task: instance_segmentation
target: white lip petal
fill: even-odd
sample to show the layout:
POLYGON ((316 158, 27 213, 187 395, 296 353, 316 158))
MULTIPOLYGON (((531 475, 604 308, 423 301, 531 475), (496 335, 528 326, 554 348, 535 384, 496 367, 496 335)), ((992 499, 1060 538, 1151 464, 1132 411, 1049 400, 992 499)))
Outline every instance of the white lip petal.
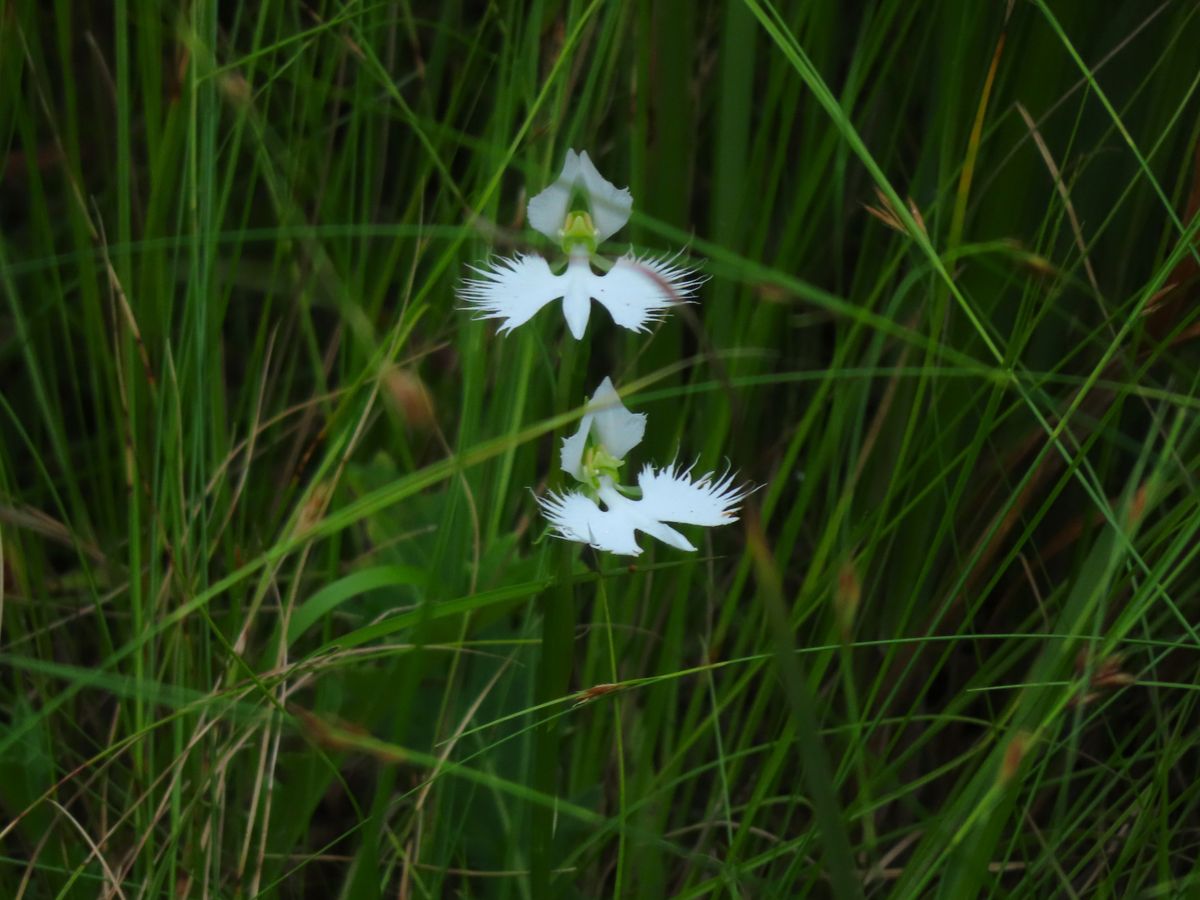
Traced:
POLYGON ((586 151, 579 156, 579 174, 589 196, 590 213, 597 230, 597 241, 605 240, 625 225, 630 217, 633 200, 628 188, 619 189, 602 177, 590 159, 586 151))
POLYGON ((504 319, 498 331, 505 333, 528 321, 546 304, 563 296, 567 288, 566 276, 555 276, 544 258, 534 255, 520 255, 490 261, 485 268, 469 267, 481 277, 466 280, 458 292, 459 298, 465 302, 466 307, 485 319, 504 319))
POLYGON ((551 185, 529 200, 527 207, 527 214, 529 225, 554 241, 559 240, 567 212, 573 187, 580 179, 580 159, 574 150, 568 150, 562 171, 556 180, 551 185))
POLYGON ((565 293, 563 299, 563 312, 570 332, 576 340, 582 340, 590 316, 591 306, 590 292, 592 281, 596 277, 591 268, 587 252, 572 252, 564 275, 565 293))
POLYGON ((596 430, 600 444, 606 452, 618 459, 623 460, 630 450, 642 441, 646 425, 646 415, 632 413, 622 403, 609 377, 606 377, 595 392, 589 405, 595 412, 592 427, 596 430))
POLYGON ((637 478, 643 497, 639 502, 655 519, 670 522, 708 526, 724 525, 737 520, 738 506, 750 492, 751 487, 733 485, 734 474, 729 472, 719 477, 710 472, 693 481, 690 469, 682 470, 673 464, 657 471, 650 465, 645 466, 637 478))
POLYGON ((635 528, 677 549, 690 552, 695 552, 696 548, 685 536, 675 529, 664 523, 650 518, 641 518, 636 524, 635 528))
POLYGON ((680 532, 661 521, 662 517, 640 500, 631 500, 620 493, 609 480, 601 483, 598 494, 609 510, 625 516, 635 529, 684 551, 695 551, 695 547, 680 532))
POLYGON ((538 500, 539 505, 558 536, 565 539, 585 543, 597 549, 619 554, 637 556, 642 552, 635 540, 633 521, 619 510, 603 510, 592 500, 580 493, 556 494, 552 492, 538 500))
POLYGON ((650 323, 661 321, 670 307, 691 301, 696 288, 707 279, 691 268, 674 264, 673 259, 639 259, 631 255, 626 255, 617 261, 609 272, 602 276, 593 276, 590 295, 604 306, 617 324, 636 332, 647 331, 650 323))

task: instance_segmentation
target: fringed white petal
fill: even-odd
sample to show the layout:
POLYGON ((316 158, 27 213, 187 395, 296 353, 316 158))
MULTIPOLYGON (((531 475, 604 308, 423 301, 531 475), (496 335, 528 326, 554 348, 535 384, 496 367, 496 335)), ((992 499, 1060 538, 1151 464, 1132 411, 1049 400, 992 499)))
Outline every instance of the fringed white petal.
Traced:
POLYGON ((545 259, 535 255, 519 255, 489 261, 484 268, 469 267, 481 277, 467 279, 458 292, 459 298, 465 302, 467 308, 479 314, 479 318, 504 320, 499 329, 500 333, 505 333, 528 321, 546 304, 563 296, 567 288, 566 276, 554 275, 545 259))
POLYGON ((707 279, 691 267, 675 264, 675 257, 660 259, 640 259, 632 255, 626 255, 617 261, 609 272, 603 276, 593 276, 591 296, 603 304, 618 325, 637 332, 647 331, 651 323, 661 321, 670 307, 692 300, 696 288, 707 279))
POLYGON ((557 242, 566 217, 573 188, 580 176, 580 159, 574 150, 568 150, 562 171, 557 179, 551 185, 529 200, 527 208, 527 216, 530 226, 557 242))
POLYGON ((588 194, 590 210, 593 222, 597 230, 597 241, 604 241, 625 225, 630 217, 633 199, 628 188, 619 189, 601 176, 590 159, 586 151, 579 156, 579 173, 588 194))
POLYGON ((734 473, 727 471, 722 477, 710 472, 693 481, 690 467, 683 470, 673 464, 658 470, 649 465, 645 466, 637 479, 642 492, 641 504, 647 513, 661 521, 708 526, 724 525, 735 521, 739 505, 752 490, 746 486, 734 485, 734 473))
POLYGON ((538 500, 543 512, 558 536, 565 539, 585 543, 597 549, 619 554, 638 556, 642 551, 635 541, 634 524, 630 516, 619 509, 602 510, 597 503, 582 494, 574 492, 559 494, 551 492, 538 500))

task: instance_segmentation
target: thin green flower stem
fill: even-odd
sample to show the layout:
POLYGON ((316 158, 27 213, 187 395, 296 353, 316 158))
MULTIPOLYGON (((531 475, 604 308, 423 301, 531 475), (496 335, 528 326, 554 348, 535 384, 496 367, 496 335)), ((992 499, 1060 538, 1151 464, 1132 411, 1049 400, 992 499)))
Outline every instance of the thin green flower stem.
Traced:
MULTIPOLYGON (((620 698, 619 694, 613 700, 614 729, 618 783, 618 808, 616 829, 618 846, 613 891, 614 898, 624 897, 625 841, 625 822, 627 806, 625 765, 622 728, 620 698)), ((604 618, 611 672, 612 684, 618 684, 620 680, 612 623, 604 579, 598 579, 596 583, 597 597, 604 618)))
MULTIPOLYGON (((552 702, 568 693, 574 652, 575 608, 571 575, 576 547, 563 540, 552 553, 558 576, 550 587, 538 597, 542 615, 542 634, 541 653, 534 692, 537 703, 552 702)), ((556 817, 554 808, 539 803, 531 808, 531 894, 537 898, 552 896, 551 885, 553 831, 556 817)), ((535 731, 531 778, 532 787, 542 795, 557 797, 559 784, 561 721, 552 717, 535 731)))

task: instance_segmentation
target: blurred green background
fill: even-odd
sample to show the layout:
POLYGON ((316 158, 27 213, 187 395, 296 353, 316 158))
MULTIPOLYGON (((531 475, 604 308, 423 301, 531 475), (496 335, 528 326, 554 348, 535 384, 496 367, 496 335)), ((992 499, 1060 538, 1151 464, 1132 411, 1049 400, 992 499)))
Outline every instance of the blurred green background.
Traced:
POLYGON ((0 37, 0 897, 1167 897, 1198 890, 1198 856, 1200 333, 1200 3, 763 1, 555 2, 2 0, 0 37), (710 277, 697 299, 646 336, 620 331, 597 306, 585 342, 572 341, 555 307, 505 338, 456 307, 465 267, 493 255, 555 251, 524 223, 525 201, 551 181, 572 146, 635 196, 634 218, 604 252, 684 253, 710 277), (547 538, 533 495, 562 485, 555 448, 605 374, 649 424, 630 466, 678 458, 761 485, 732 527, 684 530, 700 550, 689 555, 643 538, 636 562, 547 538))

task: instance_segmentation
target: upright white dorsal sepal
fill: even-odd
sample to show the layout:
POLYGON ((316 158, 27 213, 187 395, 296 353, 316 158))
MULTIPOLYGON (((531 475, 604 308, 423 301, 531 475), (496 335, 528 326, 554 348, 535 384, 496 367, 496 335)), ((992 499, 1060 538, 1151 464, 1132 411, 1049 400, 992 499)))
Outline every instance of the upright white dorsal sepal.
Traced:
POLYGON ((529 200, 527 207, 527 215, 530 226, 556 242, 561 238, 560 232, 563 227, 569 208, 573 186, 579 177, 579 158, 574 150, 568 150, 562 171, 557 179, 549 186, 529 200))
POLYGON ((629 220, 633 199, 628 188, 619 189, 601 176, 585 151, 579 154, 568 149, 562 172, 553 183, 529 201, 527 209, 528 221, 532 227, 556 242, 562 240, 573 192, 581 186, 586 193, 588 206, 594 228, 594 241, 598 243, 605 240, 621 228, 629 220))
POLYGON ((620 462, 643 438, 646 422, 646 415, 632 413, 622 404, 610 378, 606 377, 594 393, 576 431, 571 437, 563 439, 560 454, 561 468, 578 480, 586 483, 590 481, 584 469, 583 459, 589 436, 595 434, 599 448, 613 460, 620 462))
POLYGON ((601 243, 622 228, 629 220, 633 203, 633 199, 628 187, 619 189, 602 177, 584 150, 579 159, 579 173, 588 196, 590 210, 596 230, 596 240, 601 243))

